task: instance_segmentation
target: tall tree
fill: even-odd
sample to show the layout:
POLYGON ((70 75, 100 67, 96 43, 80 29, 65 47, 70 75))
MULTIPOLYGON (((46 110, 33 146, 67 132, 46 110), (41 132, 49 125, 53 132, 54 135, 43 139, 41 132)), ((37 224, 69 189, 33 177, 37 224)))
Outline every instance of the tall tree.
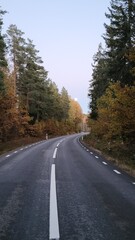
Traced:
POLYGON ((105 24, 106 34, 105 32, 104 37, 107 49, 106 50, 106 54, 108 58, 108 76, 110 79, 110 81, 115 82, 120 81, 122 86, 127 85, 125 84, 132 85, 133 85, 134 79, 131 73, 131 69, 133 68, 133 64, 134 64, 128 57, 131 49, 134 45, 135 41, 135 24, 134 26, 135 18, 135 0, 111 0, 111 6, 109 9, 109 13, 105 16, 110 20, 110 24, 105 24))
POLYGON ((3 15, 7 12, 6 11, 2 11, 0 8, 0 91, 4 90, 4 73, 3 68, 7 67, 7 62, 5 56, 6 46, 3 35, 2 34, 3 19, 3 15))
POLYGON ((50 82, 50 94, 49 98, 51 102, 50 101, 51 105, 50 103, 50 109, 49 113, 50 117, 60 121, 61 119, 61 103, 60 94, 57 86, 56 83, 52 82, 50 82))
POLYGON ((8 29, 7 32, 7 41, 8 45, 9 53, 11 57, 11 61, 13 69, 14 79, 14 93, 15 95, 19 95, 20 93, 21 84, 20 77, 20 73, 24 67, 25 65, 25 39, 23 38, 24 32, 18 29, 16 25, 11 24, 8 29))
POLYGON ((17 95, 18 99, 19 106, 17 106, 21 109, 25 109, 29 113, 32 118, 32 123, 35 123, 36 121, 40 121, 40 119, 45 118, 45 101, 44 103, 45 95, 44 97, 45 92, 45 88, 47 85, 46 81, 47 79, 47 72, 44 68, 42 64, 43 64, 42 58, 38 56, 39 51, 37 50, 36 50, 35 46, 31 40, 27 38, 27 42, 23 37, 24 33, 15 26, 17 25, 10 25, 10 26, 7 32, 8 34, 8 44, 10 52, 12 64, 13 65, 14 83, 14 94, 17 95))
POLYGON ((101 44, 100 43, 97 54, 94 55, 94 60, 93 69, 92 78, 90 82, 90 86, 88 95, 91 99, 90 105, 91 111, 91 117, 94 119, 98 118, 97 117, 97 99, 101 97, 104 93, 108 85, 109 80, 108 82, 107 72, 108 66, 106 56, 101 44))
POLYGON ((33 43, 29 38, 27 44, 26 42, 25 53, 25 67, 21 69, 20 76, 20 80, 21 84, 20 85, 20 91, 21 103, 23 107, 26 106, 26 108, 29 113, 33 118, 34 122, 44 118, 45 104, 45 94, 46 90, 44 89, 48 87, 47 78, 47 72, 42 65, 43 61, 42 60, 38 55, 39 51, 35 49, 35 45, 33 43))
POLYGON ((100 45, 97 53, 94 57, 94 63, 93 70, 92 79, 90 83, 89 92, 88 94, 90 98, 91 117, 96 119, 98 115, 97 102, 98 98, 99 98, 104 94, 106 89, 111 82, 115 83, 119 81, 123 87, 127 85, 131 86, 134 85, 134 74, 133 74, 135 67, 135 62, 133 56, 135 41, 135 0, 111 0, 110 8, 108 8, 109 12, 106 16, 109 20, 109 24, 105 24, 105 28, 106 32, 103 36, 105 43, 105 50, 102 49, 101 45, 100 45))
POLYGON ((69 103, 70 103, 68 94, 67 90, 63 87, 61 91, 61 103, 62 117, 63 121, 64 120, 68 119, 69 114, 69 110, 70 106, 69 103))

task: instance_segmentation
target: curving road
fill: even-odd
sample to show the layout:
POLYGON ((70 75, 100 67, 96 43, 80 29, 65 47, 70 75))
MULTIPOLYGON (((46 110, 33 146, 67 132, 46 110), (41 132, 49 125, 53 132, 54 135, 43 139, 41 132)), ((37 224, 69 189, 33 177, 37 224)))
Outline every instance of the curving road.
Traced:
POLYGON ((95 153, 81 145, 79 141, 80 134, 76 134, 69 136, 56 138, 36 143, 13 151, 0 157, 0 240, 47 240, 51 239, 72 240, 135 240, 135 179, 129 176, 95 153))

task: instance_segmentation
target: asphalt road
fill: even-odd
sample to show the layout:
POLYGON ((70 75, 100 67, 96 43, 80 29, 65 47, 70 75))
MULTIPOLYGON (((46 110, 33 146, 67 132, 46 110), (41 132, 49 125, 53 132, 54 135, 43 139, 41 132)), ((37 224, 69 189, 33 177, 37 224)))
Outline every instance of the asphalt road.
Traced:
POLYGON ((135 179, 129 176, 94 152, 82 146, 79 140, 79 135, 70 135, 72 136, 61 137, 39 142, 10 152, 0 157, 0 240, 47 240, 51 239, 72 240, 135 240, 135 179))

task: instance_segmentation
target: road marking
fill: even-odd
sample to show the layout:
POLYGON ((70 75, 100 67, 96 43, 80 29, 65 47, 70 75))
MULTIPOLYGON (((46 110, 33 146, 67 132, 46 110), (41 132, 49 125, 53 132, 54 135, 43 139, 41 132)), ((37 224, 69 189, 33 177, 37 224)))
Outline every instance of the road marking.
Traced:
POLYGON ((10 155, 6 155, 6 158, 10 157, 10 155))
POLYGON ((93 154, 93 152, 89 152, 92 154, 93 154))
POLYGON ((57 148, 55 148, 53 155, 53 159, 57 158, 56 157, 57 152, 57 148))
POLYGON ((17 153, 19 151, 14 151, 14 153, 17 153))
POLYGON ((22 151, 24 149, 22 148, 19 150, 22 151))
POLYGON ((95 156, 95 158, 100 158, 97 156, 95 156))
POLYGON ((109 165, 107 163, 103 161, 102 163, 105 165, 109 165))
POLYGON ((60 141, 57 145, 57 148, 60 144, 60 141))
POLYGON ((135 182, 132 182, 133 185, 135 185, 135 182))
POLYGON ((114 173, 121 174, 119 171, 115 170, 112 171, 116 172, 114 173))
POLYGON ((87 148, 87 153, 89 151, 87 148))
POLYGON ((60 239, 59 229, 58 214, 57 202, 56 189, 56 185, 55 168, 55 164, 52 164, 51 171, 51 176, 50 193, 50 211, 49 232, 49 239, 60 239))

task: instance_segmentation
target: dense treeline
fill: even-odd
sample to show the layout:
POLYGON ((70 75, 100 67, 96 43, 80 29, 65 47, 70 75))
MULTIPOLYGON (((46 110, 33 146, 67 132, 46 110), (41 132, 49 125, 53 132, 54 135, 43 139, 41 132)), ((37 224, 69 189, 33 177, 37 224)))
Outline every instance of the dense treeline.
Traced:
POLYGON ((98 51, 94 56, 93 72, 89 87, 90 107, 89 125, 91 126, 91 138, 95 139, 95 142, 99 143, 107 150, 111 152, 117 152, 117 156, 121 152, 125 153, 126 150, 130 150, 131 155, 131 159, 135 162, 133 150, 135 146, 134 135, 135 137, 135 88, 134 84, 135 80, 135 0, 111 0, 106 16, 108 20, 108 24, 104 24, 105 28, 105 33, 103 36, 105 48, 104 49, 100 43, 98 51))
POLYGON ((82 119, 82 111, 79 103, 72 99, 68 94, 67 90, 63 87, 60 93, 54 82, 48 78, 48 73, 43 66, 43 62, 39 55, 39 52, 35 47, 32 40, 24 38, 24 33, 18 29, 16 25, 10 25, 5 36, 2 35, 3 15, 7 12, 0 10, 0 140, 5 141, 22 136, 42 136, 46 134, 53 135, 65 134, 78 131, 80 129, 79 124, 82 119))

